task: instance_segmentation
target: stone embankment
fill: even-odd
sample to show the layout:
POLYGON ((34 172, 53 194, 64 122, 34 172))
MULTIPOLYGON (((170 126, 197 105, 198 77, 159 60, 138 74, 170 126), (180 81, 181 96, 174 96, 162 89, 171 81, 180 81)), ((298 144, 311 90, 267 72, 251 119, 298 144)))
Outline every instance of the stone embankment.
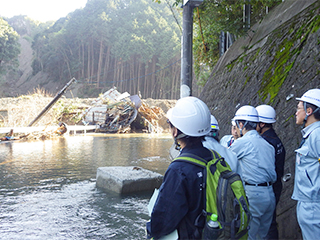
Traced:
POLYGON ((239 107, 248 104, 254 106, 262 104, 271 104, 277 112, 277 122, 273 125, 286 149, 285 174, 291 174, 291 178, 283 182, 283 191, 277 208, 279 232, 280 239, 302 239, 301 232, 296 219, 296 202, 290 198, 293 190, 295 167, 295 155, 294 151, 299 145, 301 138, 300 128, 295 123, 295 111, 297 104, 296 97, 301 97, 303 93, 312 88, 320 88, 320 60, 319 56, 320 50, 320 1, 312 0, 301 1, 297 0, 286 0, 270 12, 262 22, 252 27, 252 30, 247 37, 237 40, 219 61, 200 96, 208 105, 212 113, 218 120, 222 135, 230 133, 231 120, 239 107))

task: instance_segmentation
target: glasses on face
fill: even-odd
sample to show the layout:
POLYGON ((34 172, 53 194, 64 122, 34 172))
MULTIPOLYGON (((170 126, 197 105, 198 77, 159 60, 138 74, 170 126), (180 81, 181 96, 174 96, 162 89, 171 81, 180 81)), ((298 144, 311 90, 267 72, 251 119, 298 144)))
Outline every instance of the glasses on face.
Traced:
POLYGON ((297 112, 302 109, 305 109, 302 107, 298 107, 296 108, 296 112, 297 112))

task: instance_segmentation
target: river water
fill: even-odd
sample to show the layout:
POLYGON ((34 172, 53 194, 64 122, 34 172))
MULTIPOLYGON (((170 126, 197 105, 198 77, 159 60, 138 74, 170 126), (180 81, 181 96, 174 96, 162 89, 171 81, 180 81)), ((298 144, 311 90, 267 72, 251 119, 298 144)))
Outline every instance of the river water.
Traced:
POLYGON ((143 193, 128 195, 121 195, 97 189, 95 181, 97 168, 107 166, 139 166, 163 174, 170 163, 169 149, 173 142, 169 135, 127 134, 119 135, 92 135, 82 136, 68 136, 51 140, 28 142, 0 142, 0 239, 42 239, 145 239, 145 224, 149 218, 148 214, 147 205, 152 193, 143 193))

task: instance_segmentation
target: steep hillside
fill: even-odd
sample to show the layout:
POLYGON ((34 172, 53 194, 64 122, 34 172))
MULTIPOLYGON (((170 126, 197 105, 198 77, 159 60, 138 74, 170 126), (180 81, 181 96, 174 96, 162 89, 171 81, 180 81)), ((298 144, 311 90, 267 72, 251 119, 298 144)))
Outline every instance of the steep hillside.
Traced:
POLYGON ((295 123, 296 97, 300 97, 306 90, 313 88, 320 88, 320 60, 319 56, 320 48, 320 1, 299 1, 287 0, 277 7, 259 24, 255 25, 247 37, 239 39, 226 53, 219 61, 215 68, 200 97, 206 102, 217 119, 222 130, 220 135, 229 134, 230 122, 239 107, 248 104, 255 106, 265 103, 273 106, 277 113, 277 121, 274 126, 286 149, 285 175, 291 173, 291 179, 283 183, 283 192, 277 209, 280 238, 285 239, 301 239, 301 232, 297 223, 295 211, 296 202, 291 199, 294 181, 295 161, 294 151, 298 146, 301 139, 300 128, 295 123))
MULTIPOLYGON (((7 97, 15 97, 32 93, 37 89, 42 89, 53 95, 59 92, 70 79, 66 79, 65 82, 51 81, 48 74, 44 73, 41 71, 35 75, 33 75, 33 71, 31 66, 33 59, 33 51, 31 45, 30 38, 22 35, 19 40, 21 47, 21 52, 18 58, 19 62, 19 67, 18 72, 8 74, 6 77, 5 83, 2 83, 2 88, 0 91, 0 98, 7 97)), ((82 87, 82 84, 76 83, 71 86, 66 93, 65 96, 70 97, 77 97, 78 89, 82 87)))

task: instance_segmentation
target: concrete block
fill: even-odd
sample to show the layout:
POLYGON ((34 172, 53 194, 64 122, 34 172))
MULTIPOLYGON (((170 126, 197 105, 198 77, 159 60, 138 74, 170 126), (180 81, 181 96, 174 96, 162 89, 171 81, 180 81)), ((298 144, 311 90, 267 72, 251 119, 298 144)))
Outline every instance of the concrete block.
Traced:
POLYGON ((128 166, 116 166, 112 167, 100 167, 97 169, 96 182, 96 186, 103 189, 108 190, 119 193, 132 193, 146 191, 152 191, 156 188, 159 188, 163 180, 163 175, 155 172, 138 167, 128 166))

